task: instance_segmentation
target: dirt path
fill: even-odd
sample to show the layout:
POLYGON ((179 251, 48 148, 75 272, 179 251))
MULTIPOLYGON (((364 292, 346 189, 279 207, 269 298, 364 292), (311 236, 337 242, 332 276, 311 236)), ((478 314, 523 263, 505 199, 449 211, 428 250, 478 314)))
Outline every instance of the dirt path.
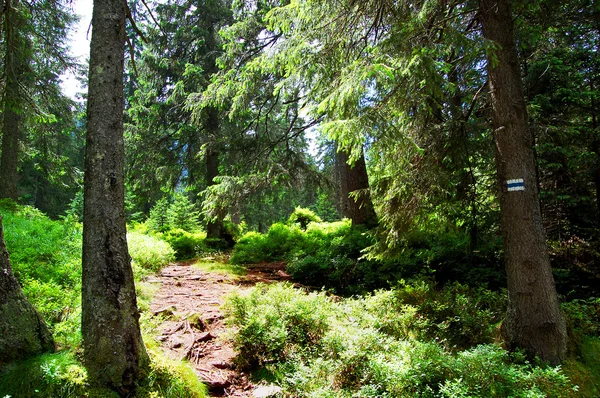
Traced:
POLYGON ((258 265, 249 268, 246 276, 238 277, 198 269, 189 263, 173 264, 163 269, 159 275, 150 278, 149 282, 161 283, 161 287, 155 296, 151 305, 152 313, 164 315, 168 320, 162 324, 159 338, 163 348, 170 357, 177 359, 188 359, 197 374, 209 387, 211 397, 266 397, 265 388, 253 385, 245 374, 234 370, 233 363, 235 353, 232 346, 224 337, 226 331, 220 306, 224 303, 225 296, 235 289, 246 289, 260 282, 267 282, 289 280, 289 275, 284 272, 285 265, 281 263, 258 265))

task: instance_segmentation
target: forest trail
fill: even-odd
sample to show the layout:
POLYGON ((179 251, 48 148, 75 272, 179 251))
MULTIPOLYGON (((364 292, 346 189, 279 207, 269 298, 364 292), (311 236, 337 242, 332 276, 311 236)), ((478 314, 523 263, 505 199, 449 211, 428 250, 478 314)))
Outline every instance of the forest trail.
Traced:
POLYGON ((242 277, 215 271, 207 271, 193 266, 195 261, 171 264, 158 274, 147 279, 148 283, 160 283, 161 285, 152 302, 151 309, 154 315, 162 315, 167 319, 160 327, 160 336, 161 346, 168 356, 175 359, 187 359, 200 379, 206 383, 211 397, 269 397, 268 389, 264 386, 256 386, 249 380, 247 375, 236 370, 233 365, 235 354, 233 347, 225 338, 226 327, 220 306, 224 303, 226 296, 235 289, 247 289, 260 282, 266 283, 289 280, 290 276, 285 271, 285 264, 281 263, 260 264, 248 267, 247 274, 242 277))

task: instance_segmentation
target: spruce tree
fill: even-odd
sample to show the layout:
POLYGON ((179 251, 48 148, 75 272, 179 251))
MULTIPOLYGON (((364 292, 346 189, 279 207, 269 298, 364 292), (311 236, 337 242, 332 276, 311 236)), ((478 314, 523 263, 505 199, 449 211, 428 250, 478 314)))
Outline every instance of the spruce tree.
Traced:
POLYGON ((123 79, 124 65, 126 2, 118 0, 95 0, 93 9, 88 98, 84 193, 82 307, 82 326, 84 361, 91 383, 113 389, 125 396, 134 393, 137 381, 144 375, 148 362, 148 357, 141 335, 135 287, 126 237, 126 221, 124 199, 123 79))

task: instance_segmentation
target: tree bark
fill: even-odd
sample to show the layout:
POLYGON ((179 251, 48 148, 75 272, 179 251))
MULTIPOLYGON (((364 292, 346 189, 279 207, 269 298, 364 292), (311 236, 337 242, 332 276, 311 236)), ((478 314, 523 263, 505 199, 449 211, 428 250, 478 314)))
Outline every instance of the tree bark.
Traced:
POLYGON ((6 50, 4 62, 4 76, 5 80, 4 91, 2 134, 2 150, 0 160, 0 198, 18 199, 18 191, 17 187, 18 179, 19 142, 21 137, 23 106, 23 95, 21 87, 26 69, 26 58, 29 51, 22 38, 22 18, 19 14, 19 0, 6 0, 4 4, 5 8, 3 26, 6 50))
POLYGON ((45 323, 39 314, 23 295, 19 284, 13 274, 4 241, 2 219, 0 215, 0 364, 42 353, 54 351, 55 347, 52 337, 45 323))
POLYGON ((498 45, 498 49, 488 54, 488 73, 493 111, 494 141, 495 139, 497 176, 500 186, 500 200, 501 220, 508 284, 508 307, 503 329, 506 342, 511 347, 520 347, 548 362, 558 364, 566 357, 567 337, 565 321, 561 311, 550 265, 539 204, 533 134, 529 127, 513 31, 513 26, 510 0, 480 0, 480 14, 484 37, 498 45), (524 190, 508 191, 507 180, 522 179, 524 183, 524 190))
POLYGON ((368 189, 369 189, 369 184, 364 155, 362 155, 352 166, 348 164, 349 156, 347 152, 341 150, 337 152, 336 157, 340 180, 340 207, 343 216, 351 219, 353 225, 365 225, 369 227, 373 226, 377 224, 377 219, 368 189), (357 197, 354 196, 356 191, 360 191, 357 197))
MULTIPOLYGON (((218 139, 219 125, 218 111, 213 108, 207 109, 207 118, 205 122, 205 128, 209 141, 206 156, 206 173, 207 185, 210 186, 215 184, 214 180, 219 174, 219 152, 216 148, 216 143, 218 139)), ((223 238, 224 227, 222 218, 220 217, 215 220, 208 221, 206 226, 207 236, 208 239, 219 239, 223 238)))
POLYGON ((84 354, 84 361, 90 380, 93 384, 114 389, 124 396, 134 391, 136 381, 141 378, 148 363, 148 358, 141 335, 134 282, 126 238, 126 219, 124 207, 124 187, 123 84, 126 2, 119 0, 96 0, 93 5, 92 32, 90 59, 84 187, 83 271, 82 286, 82 327, 84 354))

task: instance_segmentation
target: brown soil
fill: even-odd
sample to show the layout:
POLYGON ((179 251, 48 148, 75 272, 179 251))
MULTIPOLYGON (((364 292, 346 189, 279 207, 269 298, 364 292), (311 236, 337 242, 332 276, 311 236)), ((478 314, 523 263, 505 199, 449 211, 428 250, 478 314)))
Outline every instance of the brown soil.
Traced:
POLYGON ((163 315, 167 320, 161 326, 159 339, 164 350, 170 357, 177 359, 187 359, 201 380, 207 384, 212 397, 253 397, 260 394, 253 394, 257 388, 244 373, 237 371, 234 366, 235 352, 231 344, 226 338, 226 328, 220 307, 224 302, 226 295, 236 289, 247 289, 259 282, 267 283, 278 281, 289 280, 290 276, 285 271, 285 263, 260 264, 249 267, 247 275, 243 277, 238 277, 203 271, 187 263, 172 264, 162 270, 160 274, 149 278, 148 282, 161 283, 161 287, 155 296, 151 305, 151 309, 155 315, 163 315))

